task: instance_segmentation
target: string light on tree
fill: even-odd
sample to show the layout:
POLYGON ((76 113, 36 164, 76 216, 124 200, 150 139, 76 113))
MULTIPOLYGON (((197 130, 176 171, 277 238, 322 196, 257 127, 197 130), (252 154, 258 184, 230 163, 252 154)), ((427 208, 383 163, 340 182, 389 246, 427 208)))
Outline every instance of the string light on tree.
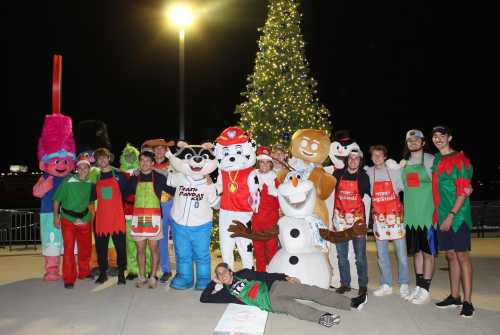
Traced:
POLYGON ((262 33, 259 39, 253 74, 247 77, 246 91, 242 94, 247 100, 236 107, 236 113, 240 114, 240 124, 242 128, 250 130, 258 143, 265 145, 271 145, 277 143, 288 144, 291 133, 300 128, 313 128, 331 131, 331 125, 329 121, 330 113, 317 97, 316 81, 309 74, 309 67, 305 54, 305 44, 300 28, 301 15, 298 10, 300 1, 286 0, 269 0, 268 9, 268 16, 264 26, 257 31, 262 33))

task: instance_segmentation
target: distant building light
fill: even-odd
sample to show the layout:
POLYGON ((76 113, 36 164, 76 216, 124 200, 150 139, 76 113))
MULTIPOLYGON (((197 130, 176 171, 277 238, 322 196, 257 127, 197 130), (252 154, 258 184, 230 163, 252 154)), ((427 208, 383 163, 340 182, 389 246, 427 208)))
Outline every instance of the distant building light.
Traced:
POLYGON ((28 172, 28 167, 24 165, 10 165, 9 171, 10 169, 10 171, 15 173, 20 172, 24 173, 28 172))

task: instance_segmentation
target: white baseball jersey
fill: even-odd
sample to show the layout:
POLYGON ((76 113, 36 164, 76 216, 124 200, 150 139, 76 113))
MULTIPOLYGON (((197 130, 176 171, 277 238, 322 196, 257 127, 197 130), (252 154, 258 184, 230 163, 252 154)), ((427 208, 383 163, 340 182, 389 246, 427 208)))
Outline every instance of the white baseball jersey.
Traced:
POLYGON ((195 180, 190 177, 180 173, 169 173, 167 176, 167 185, 176 188, 171 215, 175 222, 181 225, 190 226, 198 226, 207 223, 213 219, 213 214, 212 207, 217 205, 219 198, 216 193, 216 184, 208 184, 206 178, 195 180))

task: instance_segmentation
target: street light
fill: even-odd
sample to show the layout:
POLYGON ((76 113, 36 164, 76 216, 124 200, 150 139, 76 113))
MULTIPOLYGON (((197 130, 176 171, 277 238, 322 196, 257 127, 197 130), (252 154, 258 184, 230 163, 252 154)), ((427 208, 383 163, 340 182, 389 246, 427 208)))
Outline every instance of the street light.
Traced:
POLYGON ((185 105, 184 98, 185 94, 184 89, 184 53, 185 35, 185 31, 186 27, 190 25, 193 21, 193 15, 191 9, 187 5, 179 4, 171 7, 169 16, 172 23, 178 27, 179 31, 179 139, 185 139, 185 111, 184 113, 185 105))

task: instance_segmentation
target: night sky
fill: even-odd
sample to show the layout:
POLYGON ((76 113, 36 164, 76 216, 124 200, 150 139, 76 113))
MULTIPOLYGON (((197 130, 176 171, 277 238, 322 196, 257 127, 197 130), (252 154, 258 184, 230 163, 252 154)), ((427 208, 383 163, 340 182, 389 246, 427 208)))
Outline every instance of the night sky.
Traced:
MULTIPOLYGON (((334 130, 349 128, 364 150, 371 144, 382 143, 389 147, 391 157, 400 160, 406 130, 420 127, 427 135, 434 124, 445 123, 454 131, 454 147, 465 151, 476 167, 476 176, 487 177, 498 175, 499 155, 491 155, 494 143, 494 124, 488 121, 487 112, 476 105, 471 96, 477 84, 471 80, 471 42, 463 31, 461 18, 449 8, 438 8, 439 1, 359 1, 303 0, 301 8, 303 15, 302 29, 312 76, 318 81, 319 98, 331 111, 334 130)), ((51 112, 51 88, 52 54, 63 54, 63 88, 62 111, 73 118, 74 125, 83 120, 100 119, 107 123, 114 150, 117 154, 127 141, 137 146, 145 139, 156 137, 178 138, 178 37, 175 31, 165 26, 162 10, 167 1, 89 1, 52 1, 19 2, 8 10, 8 104, 1 130, 6 149, 0 168, 4 172, 12 162, 36 167, 36 146, 44 115, 51 112)), ((186 47, 186 136, 188 141, 214 140, 222 129, 238 121, 233 109, 241 101, 247 75, 252 72, 259 34, 256 29, 264 25, 267 9, 267 0, 206 0, 197 2, 206 10, 194 29, 187 32, 186 47)))

